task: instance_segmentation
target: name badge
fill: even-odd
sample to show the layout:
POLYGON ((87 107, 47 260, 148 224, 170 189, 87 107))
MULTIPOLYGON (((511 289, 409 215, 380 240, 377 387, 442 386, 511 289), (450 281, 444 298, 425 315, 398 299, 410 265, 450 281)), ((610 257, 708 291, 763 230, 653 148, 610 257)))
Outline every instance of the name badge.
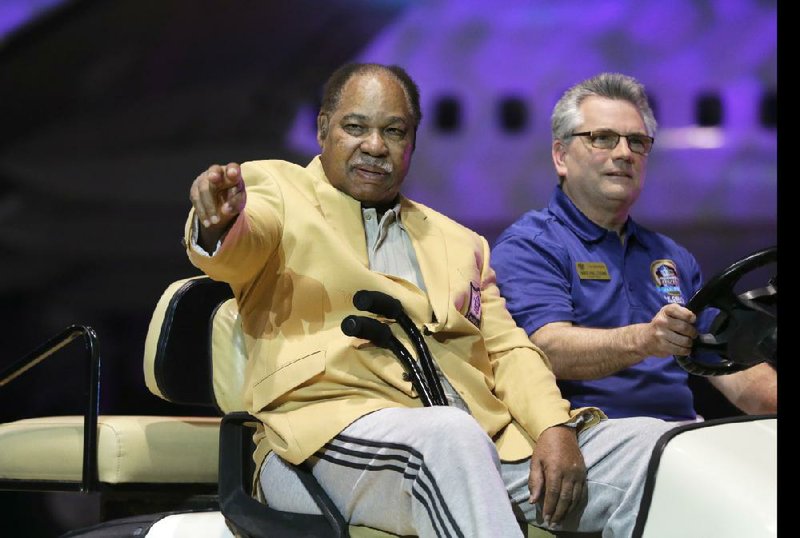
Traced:
POLYGON ((610 276, 606 265, 601 262, 576 262, 576 268, 580 279, 584 280, 610 280, 610 276))

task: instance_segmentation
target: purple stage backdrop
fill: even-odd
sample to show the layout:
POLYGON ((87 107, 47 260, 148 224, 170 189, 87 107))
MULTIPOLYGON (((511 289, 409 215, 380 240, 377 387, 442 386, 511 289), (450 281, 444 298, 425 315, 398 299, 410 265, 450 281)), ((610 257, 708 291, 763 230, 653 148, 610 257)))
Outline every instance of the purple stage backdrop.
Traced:
MULTIPOLYGON (((406 193, 492 238, 525 211, 545 205, 556 179, 551 164, 549 114, 560 93, 579 80, 602 71, 621 71, 641 79, 652 97, 659 127, 643 194, 633 213, 642 223, 674 235, 693 250, 700 249, 701 264, 709 274, 755 249, 777 243, 777 2, 761 0, 672 0, 668 2, 629 0, 422 0, 418 1, 387 0, 371 3, 341 2, 334 7, 343 19, 352 19, 359 8, 397 14, 370 29, 368 17, 359 22, 366 44, 353 59, 403 64, 421 85, 424 118, 406 193)), ((51 191, 70 185, 69 197, 81 193, 94 203, 101 193, 109 199, 147 199, 133 165, 94 159, 88 147, 106 155, 125 148, 113 146, 116 135, 69 117, 39 133, 25 133, 0 159, 13 181, 44 185, 51 191), (66 152, 47 145, 58 137, 79 146, 66 152), (113 174, 115 182, 98 181, 97 173, 76 173, 97 168, 113 174), (48 164, 37 156, 49 154, 48 164)), ((155 151, 129 158, 130 162, 147 162, 173 180, 169 193, 179 202, 185 201, 186 164, 171 170, 175 155, 187 148, 201 156, 203 130, 196 125, 210 111, 243 111, 238 123, 250 129, 263 112, 248 93, 227 100, 217 85, 186 87, 184 102, 217 91, 216 109, 207 103, 185 110, 172 149, 161 145, 158 122, 138 123, 141 117, 158 116, 158 106, 177 107, 151 99, 152 109, 123 107, 108 113, 139 138, 151 136, 155 151)), ((257 133, 229 137, 250 159, 291 155, 307 159, 317 152, 314 129, 316 102, 308 95, 280 95, 291 118, 283 139, 269 144, 257 133)), ((164 38, 151 48, 162 48, 162 62, 134 64, 132 51, 122 50, 108 57, 109 80, 122 77, 115 70, 151 65, 168 82, 178 72, 191 79, 191 64, 177 37, 164 38)), ((0 0, 0 36, 59 3, 55 0, 0 0)), ((338 26, 312 32, 283 59, 285 69, 296 68, 297 50, 320 51, 355 37, 338 26)), ((247 32, 263 32, 264 51, 251 50, 254 63, 280 59, 280 53, 268 40, 277 31, 263 15, 247 32)), ((101 245, 96 229, 115 229, 105 216, 103 222, 82 227, 67 220, 61 224, 101 245)), ((91 70, 81 75, 85 85, 102 84, 106 75, 91 70)), ((198 159, 197 167, 221 156, 226 152, 219 148, 198 159)), ((303 54, 303 60, 313 72, 314 55, 303 54)), ((135 150, 148 144, 144 139, 129 145, 135 150)), ((142 20, 155 7, 142 5, 142 20)), ((190 13, 186 13, 186 27, 194 27, 190 13)), ((263 84, 283 86, 272 77, 263 84)), ((236 2, 230 3, 230 13, 237 13, 236 2)), ((315 27, 310 12, 305 24, 315 27)), ((182 40, 191 46, 193 35, 182 40)))
MULTIPOLYGON (((573 83, 602 71, 621 71, 639 78, 651 93, 659 125, 644 192, 633 214, 644 224, 672 235, 695 253, 707 277, 754 250, 777 244, 777 0, 256 0, 0 0, 0 105, 5 128, 0 134, 0 318, 6 335, 0 369, 70 323, 87 323, 97 330, 103 347, 102 414, 175 414, 144 387, 140 356, 152 308, 168 282, 196 274, 179 243, 193 177, 212 162, 277 157, 305 161, 316 153, 314 88, 345 58, 401 64, 421 85, 424 118, 405 193, 482 232, 490 241, 526 210, 544 206, 556 181, 550 157, 550 112, 559 95, 573 83), (77 9, 23 32, 51 7, 77 9), (19 28, 25 39, 12 40, 19 28)), ((0 536, 50 537, 98 520, 98 497, 66 494, 26 495, 0 492, 0 536)), ((49 414, 65 395, 79 408, 80 371, 67 361, 40 383, 0 392, 0 420, 49 414)), ((706 417, 722 415, 714 403, 698 408, 706 417)))
MULTIPOLYGON (((651 93, 659 125, 644 192, 634 213, 642 222, 657 227, 690 229, 695 226, 738 229, 749 224, 774 235, 777 209, 777 132, 775 126, 777 79, 777 4, 754 0, 642 2, 636 0, 486 1, 439 0, 415 3, 363 51, 359 59, 404 65, 422 87, 424 119, 406 193, 482 230, 496 231, 530 208, 545 205, 556 181, 550 155, 550 112, 561 91, 579 80, 602 71, 620 71, 637 77, 651 93)), ((300 111, 287 143, 310 155, 317 150, 313 129, 313 104, 300 111)))

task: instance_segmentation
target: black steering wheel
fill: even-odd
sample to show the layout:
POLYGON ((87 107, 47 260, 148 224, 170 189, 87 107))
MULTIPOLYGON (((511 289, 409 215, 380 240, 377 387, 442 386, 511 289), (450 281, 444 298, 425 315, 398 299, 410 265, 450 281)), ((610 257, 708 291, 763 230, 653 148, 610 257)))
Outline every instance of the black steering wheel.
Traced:
POLYGON ((765 286, 738 293, 734 289, 742 278, 756 269, 777 262, 777 245, 754 253, 736 262, 708 281, 690 300, 686 307, 699 316, 707 309, 719 310, 711 323, 707 333, 701 333, 695 340, 689 356, 675 356, 679 365, 689 373, 704 376, 724 375, 744 370, 764 361, 777 366, 777 269, 765 286))

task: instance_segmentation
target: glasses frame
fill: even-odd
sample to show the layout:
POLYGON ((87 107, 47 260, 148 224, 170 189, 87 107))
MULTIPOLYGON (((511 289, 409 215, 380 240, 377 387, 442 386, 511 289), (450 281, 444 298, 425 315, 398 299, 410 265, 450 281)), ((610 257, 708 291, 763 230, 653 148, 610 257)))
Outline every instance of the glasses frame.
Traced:
POLYGON ((655 141, 654 137, 642 134, 636 134, 624 135, 608 129, 600 129, 596 130, 570 133, 569 137, 589 137, 591 146, 596 149, 608 150, 612 150, 616 148, 621 138, 625 138, 629 149, 632 152, 640 155, 647 156, 650 152, 655 141), (613 135, 617 137, 613 146, 606 148, 596 146, 593 139, 596 136, 601 134, 608 135, 613 135), (650 147, 642 152, 634 150, 631 146, 630 141, 630 137, 642 138, 650 140, 650 147))

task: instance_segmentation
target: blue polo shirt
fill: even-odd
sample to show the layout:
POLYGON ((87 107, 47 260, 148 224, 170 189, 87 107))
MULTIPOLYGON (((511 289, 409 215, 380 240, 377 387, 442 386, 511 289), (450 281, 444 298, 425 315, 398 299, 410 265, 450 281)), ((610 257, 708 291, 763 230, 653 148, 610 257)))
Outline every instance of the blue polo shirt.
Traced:
MULTIPOLYGON (((669 302, 685 305, 702 284, 702 275, 696 259, 684 248, 669 238, 638 225, 629 217, 626 226, 626 242, 622 244, 618 235, 593 223, 577 208, 558 186, 546 209, 529 211, 499 236, 492 250, 492 265, 496 272, 500 290, 514 319, 530 335, 549 322, 566 321, 582 327, 611 328, 650 321, 659 309, 669 302)), ((692 393, 687 384, 688 375, 673 358, 648 357, 640 363, 602 379, 587 381, 558 381, 562 394, 575 406, 598 406, 610 417, 651 416, 669 420, 691 420, 696 417, 692 393)))

